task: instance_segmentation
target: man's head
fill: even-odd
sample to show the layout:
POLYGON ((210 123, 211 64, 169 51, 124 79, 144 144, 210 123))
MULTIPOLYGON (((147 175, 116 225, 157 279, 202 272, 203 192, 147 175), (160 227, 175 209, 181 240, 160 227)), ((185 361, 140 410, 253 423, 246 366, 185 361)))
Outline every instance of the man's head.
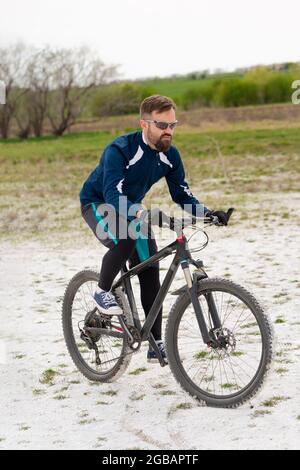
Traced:
POLYGON ((154 95, 147 98, 141 103, 140 112, 140 124, 149 145, 159 151, 166 151, 171 147, 173 133, 177 122, 175 115, 176 105, 171 99, 164 96, 154 95))

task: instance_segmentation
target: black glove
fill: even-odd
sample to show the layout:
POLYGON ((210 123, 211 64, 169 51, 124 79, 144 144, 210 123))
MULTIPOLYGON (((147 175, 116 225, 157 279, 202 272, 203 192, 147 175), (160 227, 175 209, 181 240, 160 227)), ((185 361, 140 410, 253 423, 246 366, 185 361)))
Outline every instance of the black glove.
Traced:
POLYGON ((227 226, 229 219, 234 209, 233 208, 229 208, 227 212, 221 211, 210 211, 206 212, 205 216, 210 217, 212 216, 217 217, 219 224, 219 225, 223 225, 227 226))

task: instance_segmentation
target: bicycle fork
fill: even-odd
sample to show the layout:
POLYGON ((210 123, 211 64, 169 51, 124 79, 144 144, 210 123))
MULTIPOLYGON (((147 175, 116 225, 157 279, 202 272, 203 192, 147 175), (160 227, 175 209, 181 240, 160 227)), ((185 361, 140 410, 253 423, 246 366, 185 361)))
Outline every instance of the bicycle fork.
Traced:
MULTIPOLYGON (((204 343, 208 345, 208 346, 212 346, 214 342, 214 335, 210 335, 205 320, 202 308, 199 301, 197 290, 198 278, 196 273, 193 273, 193 278, 189 268, 189 264, 187 260, 180 262, 183 270, 189 293, 196 317, 204 343)), ((221 328, 221 322, 219 317, 214 299, 212 293, 207 293, 205 296, 208 306, 209 313, 211 317, 214 329, 218 329, 221 328)))

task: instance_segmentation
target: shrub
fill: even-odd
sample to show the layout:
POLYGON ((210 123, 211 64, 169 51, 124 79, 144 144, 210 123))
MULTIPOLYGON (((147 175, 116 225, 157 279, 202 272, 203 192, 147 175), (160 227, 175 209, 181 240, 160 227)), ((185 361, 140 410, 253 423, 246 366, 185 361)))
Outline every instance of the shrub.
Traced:
POLYGON ((212 101, 215 91, 215 82, 211 80, 211 82, 203 84, 197 88, 191 88, 186 91, 182 96, 180 100, 180 105, 186 110, 193 108, 200 107, 204 106, 207 107, 211 106, 212 101))
POLYGON ((258 85, 250 80, 242 79, 232 79, 228 80, 224 80, 217 89, 214 97, 214 101, 216 105, 227 107, 234 107, 246 105, 257 104, 259 100, 258 97, 258 85))
POLYGON ((293 76, 289 74, 285 74, 281 73, 282 74, 277 74, 268 80, 265 86, 265 103, 278 103, 287 102, 291 100, 292 90, 291 86, 293 82, 293 76))
POLYGON ((91 108, 93 115, 98 117, 120 115, 125 115, 139 112, 140 102, 148 96, 156 93, 155 88, 132 83, 127 83, 125 84, 120 84, 104 87, 96 94, 91 105, 91 108))

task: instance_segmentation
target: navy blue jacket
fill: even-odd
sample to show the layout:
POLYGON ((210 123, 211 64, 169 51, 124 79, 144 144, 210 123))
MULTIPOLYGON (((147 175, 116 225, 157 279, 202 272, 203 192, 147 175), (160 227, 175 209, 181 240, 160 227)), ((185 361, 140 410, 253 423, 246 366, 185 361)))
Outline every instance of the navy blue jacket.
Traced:
POLYGON ((82 205, 93 203, 105 203, 113 205, 118 212, 120 196, 127 196, 127 218, 130 220, 134 219, 136 211, 143 208, 141 204, 144 197, 154 183, 165 176, 172 200, 188 212, 200 217, 208 210, 193 196, 185 180, 185 174, 180 154, 173 144, 167 152, 159 152, 152 149, 144 140, 142 132, 134 132, 129 134, 119 137, 106 147, 102 155, 98 166, 94 169, 85 182, 80 193, 80 200, 82 205), (186 209, 183 205, 189 205, 186 209))

